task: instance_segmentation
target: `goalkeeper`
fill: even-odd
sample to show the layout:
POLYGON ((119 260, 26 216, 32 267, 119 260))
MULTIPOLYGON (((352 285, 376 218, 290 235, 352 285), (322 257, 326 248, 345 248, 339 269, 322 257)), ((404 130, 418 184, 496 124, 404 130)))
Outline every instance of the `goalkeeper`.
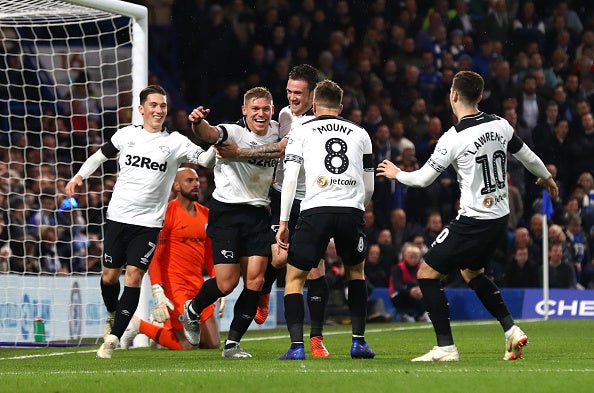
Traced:
MULTIPOLYGON (((149 273, 151 281, 154 305, 152 313, 155 321, 165 324, 155 324, 142 320, 135 315, 120 340, 121 348, 127 349, 136 335, 141 332, 159 344, 172 350, 203 349, 215 349, 220 347, 220 337, 217 323, 214 314, 216 305, 212 304, 201 313, 201 333, 199 346, 194 346, 188 342, 183 333, 183 306, 185 301, 195 295, 204 283, 203 269, 205 265, 209 276, 214 277, 214 268, 210 240, 206 234, 209 209, 197 203, 199 192, 199 182, 197 172, 190 168, 180 168, 174 181, 173 188, 178 197, 169 202, 164 223, 153 259, 149 267, 149 273)), ((220 298, 219 314, 223 315, 225 298, 220 298)))

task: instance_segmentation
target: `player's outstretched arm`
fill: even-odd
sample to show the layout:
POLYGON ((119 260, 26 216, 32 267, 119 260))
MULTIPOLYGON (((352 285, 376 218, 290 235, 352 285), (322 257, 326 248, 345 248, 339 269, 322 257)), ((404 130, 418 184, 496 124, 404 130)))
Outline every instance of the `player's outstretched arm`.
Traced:
POLYGON ((81 167, 76 175, 69 181, 65 187, 65 191, 68 197, 72 197, 75 193, 77 187, 82 186, 83 180, 88 178, 100 165, 108 159, 103 153, 101 149, 99 149, 85 161, 81 167))
POLYGON ((284 154, 288 139, 284 137, 281 141, 250 148, 240 148, 234 143, 228 141, 216 146, 217 155, 222 158, 266 158, 264 159, 278 158, 282 157, 284 154))
POLYGON ((223 128, 210 125, 205 119, 210 114, 210 110, 200 106, 192 110, 187 119, 192 123, 192 130, 196 136, 196 137, 205 142, 212 144, 221 143, 227 139, 227 131, 223 128))

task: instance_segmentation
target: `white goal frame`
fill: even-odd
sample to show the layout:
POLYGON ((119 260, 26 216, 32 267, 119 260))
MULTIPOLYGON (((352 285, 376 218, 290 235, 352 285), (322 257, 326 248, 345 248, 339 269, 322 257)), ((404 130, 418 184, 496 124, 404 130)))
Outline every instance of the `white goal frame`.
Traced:
MULTIPOLYGON (((2 272, 0 278, 0 345, 41 346, 81 345, 90 337, 95 344, 101 338, 106 314, 101 298, 98 275, 73 274, 68 276, 8 274, 2 272), (45 336, 42 342, 34 342, 34 320, 41 315, 52 315, 45 322, 45 336), (23 286, 29 291, 22 291, 23 286)), ((138 111, 140 91, 148 84, 148 9, 143 6, 118 0, 0 0, 0 27, 5 28, 24 26, 31 26, 38 21, 48 21, 48 26, 55 22, 55 26, 61 25, 56 16, 63 17, 64 25, 78 22, 82 23, 120 17, 129 18, 130 40, 126 42, 130 50, 132 116, 131 120, 133 124, 142 124, 142 117, 138 111)), ((148 317, 150 301, 150 285, 148 285, 148 275, 145 275, 137 314, 142 317, 148 317)), ((135 342, 135 346, 149 345, 146 336, 139 336, 135 342)), ((130 92, 129 78, 126 93, 130 92)), ((39 102, 28 101, 33 105, 39 102)))

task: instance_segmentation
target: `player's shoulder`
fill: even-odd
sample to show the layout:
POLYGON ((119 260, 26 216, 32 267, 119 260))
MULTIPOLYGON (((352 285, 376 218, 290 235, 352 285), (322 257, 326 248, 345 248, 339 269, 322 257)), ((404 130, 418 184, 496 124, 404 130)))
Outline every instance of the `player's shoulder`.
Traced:
POLYGON ((278 116, 280 122, 282 117, 282 119, 291 119, 293 115, 290 109, 290 107, 291 106, 287 105, 280 110, 278 116))
POLYGON ((483 112, 479 112, 475 114, 463 117, 458 124, 452 127, 459 133, 467 129, 477 127, 485 127, 487 123, 498 122, 503 120, 502 118, 496 115, 483 112))
POLYGON ((194 202, 194 207, 195 205, 196 210, 207 217, 208 217, 209 209, 209 208, 203 205, 198 202, 194 202))
POLYGON ((279 121, 273 120, 271 120, 270 123, 270 128, 272 128, 272 130, 278 132, 280 128, 280 126, 279 121))
POLYGON ((142 125, 136 125, 130 124, 132 125, 126 125, 120 128, 115 132, 113 136, 116 137, 129 137, 134 138, 134 135, 138 135, 137 134, 144 129, 142 125))

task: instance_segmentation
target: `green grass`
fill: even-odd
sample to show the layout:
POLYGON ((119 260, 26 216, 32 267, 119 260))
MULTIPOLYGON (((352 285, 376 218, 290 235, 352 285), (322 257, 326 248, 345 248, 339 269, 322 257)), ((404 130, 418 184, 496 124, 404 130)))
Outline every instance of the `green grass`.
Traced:
POLYGON ((172 393, 195 392, 359 392, 363 393, 450 392, 592 392, 594 383, 594 323, 590 320, 552 320, 548 321, 521 321, 520 325, 530 338, 523 360, 503 362, 504 338, 499 324, 489 321, 453 322, 453 332, 460 355, 460 362, 432 363, 411 363, 410 359, 428 351, 436 343, 430 324, 369 324, 366 339, 377 353, 374 360, 350 360, 350 326, 327 326, 324 341, 332 356, 327 359, 308 359, 304 361, 281 361, 275 360, 288 348, 289 340, 285 329, 247 332, 241 346, 253 355, 252 359, 222 359, 218 350, 176 351, 141 348, 115 352, 112 359, 95 359, 95 348, 38 348, 34 349, 0 348, 0 392, 105 392, 163 392, 172 393))

